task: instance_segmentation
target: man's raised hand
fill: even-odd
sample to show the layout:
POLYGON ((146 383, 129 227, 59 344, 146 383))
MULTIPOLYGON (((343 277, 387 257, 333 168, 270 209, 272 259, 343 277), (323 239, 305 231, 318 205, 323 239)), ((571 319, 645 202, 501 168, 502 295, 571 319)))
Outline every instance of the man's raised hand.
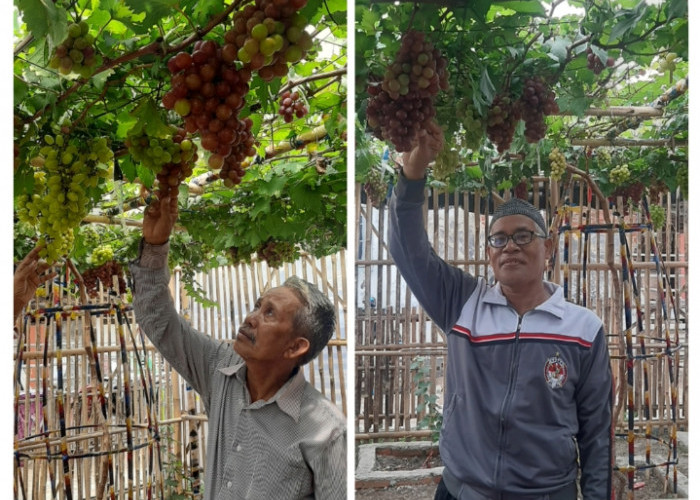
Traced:
POLYGON ((152 202, 145 210, 142 230, 145 242, 154 245, 161 245, 167 242, 170 236, 178 215, 177 196, 173 194, 165 196, 152 202))

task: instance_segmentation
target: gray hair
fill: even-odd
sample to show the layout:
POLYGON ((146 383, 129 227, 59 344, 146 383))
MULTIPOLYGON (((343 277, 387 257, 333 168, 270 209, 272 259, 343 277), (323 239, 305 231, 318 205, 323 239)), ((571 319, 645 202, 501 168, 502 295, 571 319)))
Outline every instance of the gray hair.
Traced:
POLYGON ((299 367, 311 361, 323 350, 334 333, 335 327, 335 308, 328 297, 312 284, 293 275, 285 281, 282 286, 289 288, 293 291, 302 304, 301 308, 297 311, 293 319, 293 326, 296 332, 308 340, 310 344, 309 350, 299 361, 299 367))

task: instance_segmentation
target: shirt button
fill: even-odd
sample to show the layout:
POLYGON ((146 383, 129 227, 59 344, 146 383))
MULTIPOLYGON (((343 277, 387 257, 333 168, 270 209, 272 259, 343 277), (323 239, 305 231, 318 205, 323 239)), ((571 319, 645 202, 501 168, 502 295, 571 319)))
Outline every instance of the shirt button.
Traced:
POLYGON ((233 483, 230 481, 228 481, 227 486, 229 488, 231 488, 233 483))

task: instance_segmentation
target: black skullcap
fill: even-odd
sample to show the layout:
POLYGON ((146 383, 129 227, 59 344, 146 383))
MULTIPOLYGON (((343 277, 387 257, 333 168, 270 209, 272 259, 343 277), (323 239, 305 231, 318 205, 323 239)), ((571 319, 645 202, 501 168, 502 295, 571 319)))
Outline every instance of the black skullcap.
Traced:
POLYGON ((512 198, 501 204, 494 212, 491 222, 491 224, 495 223, 499 218, 514 215, 523 215, 534 221, 542 230, 545 236, 548 233, 544 219, 538 210, 530 203, 519 198, 512 198))

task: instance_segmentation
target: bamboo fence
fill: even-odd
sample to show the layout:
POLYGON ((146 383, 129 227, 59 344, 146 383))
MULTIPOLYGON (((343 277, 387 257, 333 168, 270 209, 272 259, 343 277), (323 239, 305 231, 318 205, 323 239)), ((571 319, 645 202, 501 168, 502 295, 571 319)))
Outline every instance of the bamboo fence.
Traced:
MULTIPOLYGON (((529 201, 542 208, 549 220, 560 214, 551 229, 558 237, 558 250, 547 274, 550 280, 567 286, 568 300, 592 309, 605 323, 616 384, 614 414, 616 431, 627 433, 631 421, 633 434, 674 437, 676 428, 687 428, 687 327, 686 316, 687 282, 687 210, 685 202, 668 193, 651 202, 666 207, 665 228, 655 233, 643 227, 647 221, 641 207, 625 207, 621 198, 614 201, 623 219, 612 217, 615 228, 595 233, 578 229, 606 223, 603 204, 609 203, 588 192, 587 183, 579 181, 563 186, 549 184, 548 178, 534 178, 529 201), (623 266, 620 254, 619 223, 627 226, 628 266, 623 266), (623 279, 623 267, 634 269, 636 296, 631 293, 632 283, 623 279), (630 347, 633 370, 626 370, 630 347), (566 222, 573 228, 568 232, 560 227, 566 222), (626 313, 631 313, 632 324, 626 323, 626 313), (659 263, 655 263, 654 242, 659 263), (628 309, 623 292, 627 292, 628 309)), ((431 436, 431 430, 418 426, 431 407, 425 405, 428 396, 437 396, 437 412, 441 408, 446 358, 446 338, 420 307, 394 264, 387 247, 388 210, 385 203, 378 207, 365 202, 362 185, 356 186, 357 253, 356 267, 355 430, 357 443, 382 440, 421 439, 431 436), (422 394, 410 364, 420 360, 429 368, 429 394, 422 394)), ((485 251, 489 213, 499 199, 511 197, 509 192, 490 197, 474 193, 447 193, 428 188, 423 211, 427 231, 436 253, 448 262, 472 274, 490 279, 485 251)))
MULTIPOLYGON (((199 397, 164 360, 138 328, 125 296, 102 289, 96 298, 77 298, 71 283, 76 275, 69 273, 58 278, 62 285, 53 284, 46 295, 31 302, 15 343, 15 446, 14 497, 20 499, 167 498, 168 491, 188 494, 192 498, 202 498, 206 451, 207 420, 199 397)), ((171 277, 171 291, 177 310, 198 329, 225 341, 232 341, 237 328, 259 295, 269 288, 281 285, 286 278, 294 274, 318 286, 334 302, 337 317, 336 332, 323 353, 304 368, 307 380, 346 413, 347 330, 347 287, 344 252, 320 259, 304 256, 296 262, 273 270, 263 262, 219 268, 195 276, 203 294, 217 305, 207 308, 187 295, 178 268, 171 277)))

